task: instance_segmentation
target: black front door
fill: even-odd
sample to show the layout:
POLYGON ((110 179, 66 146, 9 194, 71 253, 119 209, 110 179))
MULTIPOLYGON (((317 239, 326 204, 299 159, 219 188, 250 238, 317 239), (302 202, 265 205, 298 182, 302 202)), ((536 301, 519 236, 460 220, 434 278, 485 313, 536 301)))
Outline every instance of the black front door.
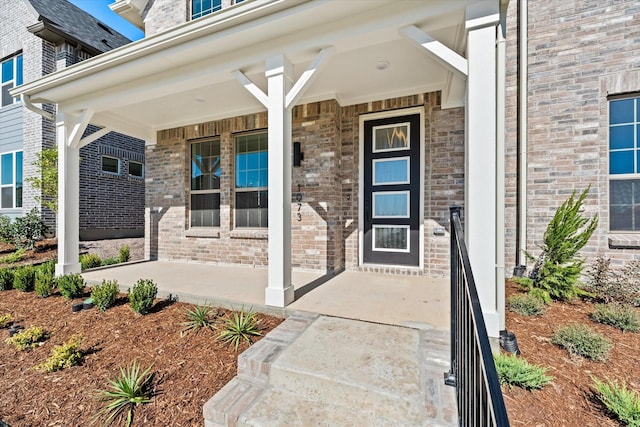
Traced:
POLYGON ((420 114, 413 114, 402 116, 364 121, 364 239, 363 262, 368 263, 410 266, 419 266, 420 246, 420 166, 420 114))

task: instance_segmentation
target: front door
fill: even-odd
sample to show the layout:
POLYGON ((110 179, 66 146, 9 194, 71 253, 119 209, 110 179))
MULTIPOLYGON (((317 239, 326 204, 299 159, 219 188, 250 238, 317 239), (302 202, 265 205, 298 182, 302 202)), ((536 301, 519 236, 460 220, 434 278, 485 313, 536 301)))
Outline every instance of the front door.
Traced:
POLYGON ((364 263, 409 266, 420 266, 420 188, 420 170, 422 166, 420 160, 420 114, 409 115, 364 121, 363 157, 364 197, 364 226, 363 259, 364 263))

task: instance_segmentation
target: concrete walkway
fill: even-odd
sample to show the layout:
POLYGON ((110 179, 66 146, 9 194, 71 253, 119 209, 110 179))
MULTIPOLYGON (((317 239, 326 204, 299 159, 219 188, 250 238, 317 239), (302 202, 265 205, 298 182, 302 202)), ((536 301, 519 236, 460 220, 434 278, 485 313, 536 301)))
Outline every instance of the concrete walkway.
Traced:
POLYGON ((205 427, 238 426, 451 426, 456 426, 455 389, 444 385, 443 374, 449 367, 448 333, 442 331, 413 329, 324 316, 302 312, 291 314, 280 326, 239 356, 237 376, 204 405, 205 427))

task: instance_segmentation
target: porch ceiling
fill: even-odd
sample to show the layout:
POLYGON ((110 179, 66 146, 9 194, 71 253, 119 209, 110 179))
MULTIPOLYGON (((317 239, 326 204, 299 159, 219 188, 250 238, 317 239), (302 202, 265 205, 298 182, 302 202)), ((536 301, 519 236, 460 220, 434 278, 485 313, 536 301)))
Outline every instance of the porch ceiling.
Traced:
POLYGON ((92 123, 147 140, 154 140, 158 130, 264 110, 263 106, 236 81, 231 72, 237 70, 244 72, 266 93, 264 60, 270 56, 283 53, 294 64, 295 78, 299 77, 322 48, 333 46, 334 52, 317 78, 300 99, 298 104, 335 98, 342 106, 434 90, 448 91, 452 78, 450 72, 428 56, 414 43, 404 38, 398 30, 409 25, 414 25, 462 55, 464 48, 464 14, 466 6, 479 2, 468 0, 369 0, 365 1, 317 0, 254 0, 244 2, 221 12, 185 24, 169 31, 141 40, 17 88, 14 93, 28 95, 32 102, 56 103, 64 111, 78 114, 86 108, 94 109, 92 123), (380 71, 377 66, 385 60, 389 67, 380 71))

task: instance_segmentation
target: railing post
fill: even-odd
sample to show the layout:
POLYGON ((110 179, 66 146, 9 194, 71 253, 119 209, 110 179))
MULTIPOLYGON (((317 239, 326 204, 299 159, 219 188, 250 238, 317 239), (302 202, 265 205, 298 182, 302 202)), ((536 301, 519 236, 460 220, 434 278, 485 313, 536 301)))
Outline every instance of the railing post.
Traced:
POLYGON ((450 370, 444 373, 444 381, 446 385, 457 386, 457 381, 456 372, 457 356, 456 352, 458 336, 457 330, 457 307, 458 277, 459 255, 457 241, 458 237, 454 225, 454 215, 459 220, 462 207, 453 205, 450 209, 450 286, 450 310, 451 362, 450 370))

